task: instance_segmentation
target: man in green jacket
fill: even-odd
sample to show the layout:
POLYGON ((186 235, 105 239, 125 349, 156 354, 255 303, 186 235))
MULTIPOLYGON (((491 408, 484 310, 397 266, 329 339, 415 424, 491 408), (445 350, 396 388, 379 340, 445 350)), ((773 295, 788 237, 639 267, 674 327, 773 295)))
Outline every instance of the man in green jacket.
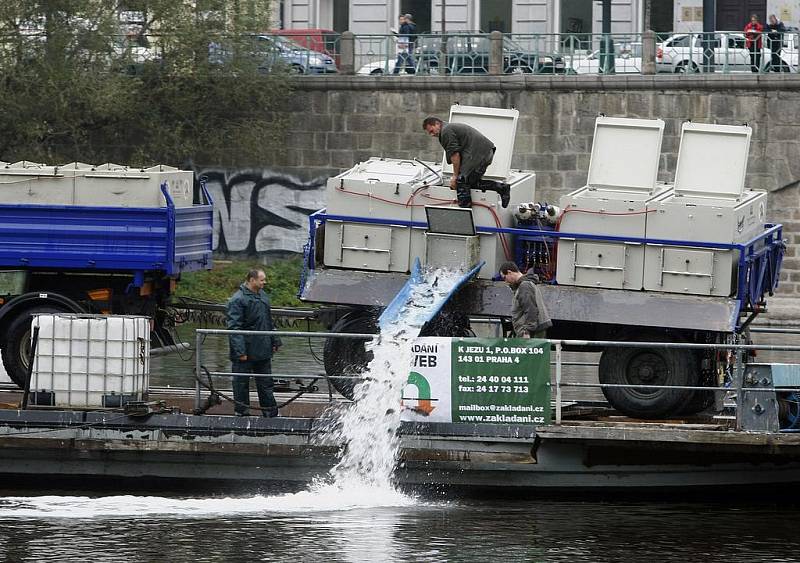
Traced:
POLYGON ((553 326, 540 291, 536 284, 538 277, 534 274, 525 275, 521 273, 516 263, 509 261, 502 264, 499 271, 501 276, 514 292, 512 300, 512 322, 516 336, 522 338, 546 338, 546 330, 553 326))
POLYGON ((496 148, 492 141, 471 126, 461 123, 446 123, 437 117, 429 116, 423 122, 423 129, 430 135, 438 138, 445 152, 447 162, 453 166, 453 173, 450 183, 450 188, 456 191, 458 205, 463 208, 472 206, 471 190, 476 189, 494 191, 500 195, 502 208, 508 207, 510 196, 510 184, 482 179, 488 167, 492 163, 496 148))
MULTIPOLYGON (((252 270, 247 273, 245 281, 229 300, 227 306, 227 329, 234 330, 267 331, 274 330, 269 299, 263 288, 266 280, 264 270, 252 270)), ((269 335, 253 335, 231 334, 229 338, 230 356, 233 372, 251 374, 271 374, 271 357, 282 344, 280 338, 269 335)), ((262 412, 265 417, 278 417, 278 407, 273 393, 274 385, 273 378, 256 376, 256 387, 262 412)), ((235 413, 239 416, 249 416, 250 375, 234 376, 232 384, 235 403, 235 413)))

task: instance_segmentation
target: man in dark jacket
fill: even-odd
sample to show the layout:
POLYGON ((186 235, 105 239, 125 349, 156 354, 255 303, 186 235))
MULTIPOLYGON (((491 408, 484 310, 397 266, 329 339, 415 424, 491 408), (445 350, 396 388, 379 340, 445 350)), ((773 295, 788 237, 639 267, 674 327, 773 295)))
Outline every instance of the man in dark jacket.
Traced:
POLYGON ((552 324, 540 291, 536 284, 538 277, 534 274, 523 275, 517 265, 511 261, 502 263, 499 271, 501 276, 511 288, 514 293, 512 300, 512 322, 515 334, 522 338, 546 338, 546 331, 552 324))
MULTIPOLYGON (((266 281, 264 270, 252 270, 247 273, 246 280, 227 303, 227 329, 234 330, 268 331, 274 330, 269 299, 263 289, 266 281)), ((230 355, 233 373, 271 374, 271 357, 282 344, 280 338, 267 335, 253 335, 231 334, 229 338, 230 355)), ((256 387, 263 415, 267 417, 278 417, 278 407, 273 393, 274 383, 272 377, 256 377, 256 387)), ((249 416, 250 375, 246 376, 234 376, 232 382, 235 405, 235 413, 240 416, 249 416)))
POLYGON ((788 71, 788 67, 784 66, 781 59, 781 52, 783 45, 783 34, 787 31, 784 25, 774 14, 770 14, 767 27, 768 31, 768 38, 771 54, 771 70, 774 72, 788 71))
POLYGON ((411 14, 399 15, 400 26, 397 33, 398 37, 397 42, 398 55, 393 72, 395 74, 399 74, 400 70, 405 67, 407 74, 415 74, 415 62, 413 56, 416 39, 416 25, 413 23, 411 14))
POLYGON ((459 207, 469 207, 473 204, 470 190, 475 189, 494 191, 500 195, 502 207, 507 208, 510 197, 510 184, 482 179, 483 175, 492 161, 496 148, 491 140, 469 125, 458 123, 445 123, 437 117, 429 116, 423 122, 423 128, 429 135, 437 137, 445 152, 447 162, 453 165, 453 173, 450 183, 450 188, 456 191, 459 207))

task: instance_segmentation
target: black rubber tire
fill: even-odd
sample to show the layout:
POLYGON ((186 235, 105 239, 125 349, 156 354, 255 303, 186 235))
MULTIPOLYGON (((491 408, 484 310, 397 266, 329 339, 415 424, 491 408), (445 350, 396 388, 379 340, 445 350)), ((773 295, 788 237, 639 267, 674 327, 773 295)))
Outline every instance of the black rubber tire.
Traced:
POLYGON ((451 302, 446 305, 438 314, 421 328, 419 336, 424 337, 431 336, 454 337, 474 337, 475 335, 471 328, 468 315, 458 305, 451 302))
MULTIPOLYGON (((331 337, 326 339, 323 351, 323 362, 327 376, 358 375, 362 373, 372 358, 372 353, 365 349, 366 341, 362 340, 331 337)), ((378 331, 375 317, 367 311, 355 311, 345 315, 333 325, 330 332, 376 334, 378 331)), ((336 390, 345 397, 352 400, 354 387, 359 381, 351 379, 333 379, 329 382, 336 390)))
MULTIPOLYGON (((372 353, 365 350, 366 341, 333 337, 326 339, 323 351, 323 362, 327 376, 357 375, 362 373, 372 358, 372 353)), ((437 316, 423 326, 419 336, 437 336, 468 337, 475 336, 469 325, 468 315, 449 303, 437 316)), ((375 315, 368 310, 350 312, 344 316, 331 327, 331 332, 374 334, 378 333, 375 315)), ((353 399, 353 390, 358 381, 351 379, 333 379, 329 382, 340 394, 349 399, 353 399)))
POLYGON ((41 306, 32 308, 17 316, 10 324, 6 336, 5 344, 2 349, 2 359, 5 369, 9 376, 16 385, 23 389, 29 363, 31 328, 32 315, 36 313, 65 313, 65 310, 52 307, 41 306))
MULTIPOLYGON (((692 386, 697 384, 698 378, 692 351, 688 350, 648 348, 608 348, 602 353, 599 365, 599 383, 611 384, 680 385, 692 386)), ((630 417, 650 419, 662 418, 677 414, 687 406, 695 397, 695 392, 688 390, 625 388, 603 388, 603 393, 613 408, 630 417)))

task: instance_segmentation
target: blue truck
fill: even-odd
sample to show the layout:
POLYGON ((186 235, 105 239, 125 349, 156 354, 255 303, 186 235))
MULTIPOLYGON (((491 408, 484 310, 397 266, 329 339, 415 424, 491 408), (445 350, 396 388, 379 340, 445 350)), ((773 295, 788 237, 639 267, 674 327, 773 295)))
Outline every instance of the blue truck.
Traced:
POLYGON ((31 314, 49 312, 143 315, 151 318, 152 348, 175 344, 170 331, 171 318, 166 309, 181 273, 212 268, 212 202, 203 184, 193 186, 192 174, 184 171, 178 182, 173 168, 171 178, 151 190, 150 201, 144 198, 141 181, 147 179, 152 183, 157 174, 146 171, 80 170, 40 170, 39 176, 28 167, 16 165, 0 169, 0 339, 3 363, 10 378, 21 387, 29 364, 31 314), (181 191, 180 206, 175 202, 178 183, 181 191), (69 192, 69 200, 63 200, 63 192, 69 192), (195 196, 202 203, 193 204, 195 196), (5 203, 10 200, 23 203, 5 203))

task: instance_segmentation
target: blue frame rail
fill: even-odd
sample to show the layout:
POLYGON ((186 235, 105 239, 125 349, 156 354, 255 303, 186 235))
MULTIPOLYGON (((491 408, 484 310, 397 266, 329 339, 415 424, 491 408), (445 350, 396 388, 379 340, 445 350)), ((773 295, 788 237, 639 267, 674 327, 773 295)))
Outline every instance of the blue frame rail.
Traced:
POLYGON ((208 268, 211 264, 213 206, 204 187, 208 203, 177 209, 163 184, 161 188, 168 204, 162 208, 137 208, 61 205, 0 204, 0 268, 33 268, 37 269, 130 272, 138 283, 142 281, 145 272, 158 271, 171 276, 184 272, 208 268))
MULTIPOLYGON (((579 239, 600 241, 662 245, 738 251, 738 269, 737 292, 734 298, 737 302, 737 318, 744 312, 759 312, 766 293, 772 296, 779 283, 779 277, 785 246, 782 236, 783 225, 779 224, 765 224, 765 231, 745 243, 730 244, 688 241, 675 239, 654 239, 605 235, 593 235, 549 230, 494 227, 476 227, 477 233, 493 233, 534 237, 579 239)), ((316 231, 328 220, 424 228, 428 227, 427 222, 406 221, 402 220, 327 214, 324 208, 309 216, 309 237, 304 254, 304 268, 301 278, 300 295, 302 295, 308 273, 315 269, 316 242, 316 231)))

